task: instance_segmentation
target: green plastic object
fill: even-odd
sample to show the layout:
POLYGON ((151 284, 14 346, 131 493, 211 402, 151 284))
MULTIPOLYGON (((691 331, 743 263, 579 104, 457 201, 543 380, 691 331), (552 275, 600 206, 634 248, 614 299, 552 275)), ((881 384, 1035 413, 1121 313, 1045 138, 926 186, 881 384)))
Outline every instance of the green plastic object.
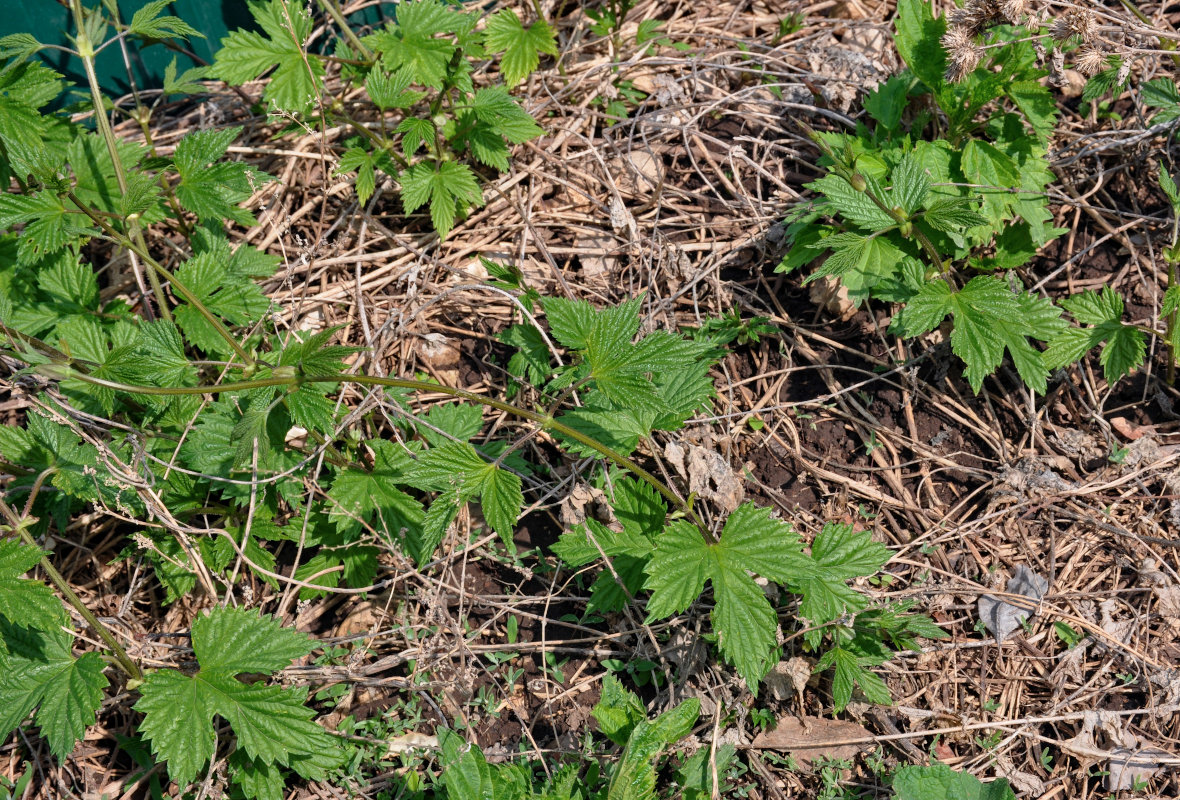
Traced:
MULTIPOLYGON (((188 41, 174 40, 181 53, 161 43, 145 46, 130 41, 125 52, 117 43, 107 46, 96 58, 96 71, 103 91, 114 100, 131 92, 130 73, 138 90, 161 88, 166 67, 175 56, 179 73, 191 67, 211 62, 221 40, 231 29, 257 29, 245 0, 175 0, 162 13, 179 17, 203 34, 205 38, 193 36, 188 41)), ((75 28, 69 8, 54 0, 0 0, 0 36, 23 32, 31 34, 41 43, 66 47, 75 28)), ((80 60, 60 51, 45 49, 39 54, 46 63, 84 91, 87 82, 80 60)), ((349 20, 356 30, 359 26, 378 26, 393 17, 394 3, 382 3, 350 16, 349 20)), ((146 4, 147 0, 121 0, 118 4, 120 19, 128 23, 134 13, 146 4)), ((98 0, 84 0, 84 6, 94 7, 98 0)))

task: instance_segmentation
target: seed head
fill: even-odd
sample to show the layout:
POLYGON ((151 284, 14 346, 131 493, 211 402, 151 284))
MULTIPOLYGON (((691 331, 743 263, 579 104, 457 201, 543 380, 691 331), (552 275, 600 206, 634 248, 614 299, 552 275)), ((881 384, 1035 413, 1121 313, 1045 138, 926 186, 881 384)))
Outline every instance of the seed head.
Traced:
POLYGON ((1008 22, 1014 25, 1019 24, 1021 19, 1029 10, 1029 5, 1028 0, 1002 0, 999 4, 999 12, 1008 22))
POLYGON ((1083 45, 1076 53, 1074 59, 1075 68, 1082 74, 1088 77, 1092 77, 1105 69, 1107 62, 1107 55, 1099 48, 1089 45, 1083 45))
POLYGON ((1070 10, 1060 15, 1054 22, 1050 29, 1050 34, 1055 41, 1062 43, 1074 36, 1079 37, 1084 42, 1089 42, 1093 39, 1097 32, 1093 16, 1089 12, 1077 10, 1070 10))
POLYGON ((998 3, 994 0, 968 0, 963 7, 952 10, 949 15, 948 20, 951 27, 960 27, 966 30, 973 36, 983 32, 987 28, 1003 20, 998 3))
POLYGON ((975 42, 974 37, 968 28, 959 26, 948 28, 940 42, 947 51, 948 63, 945 79, 949 82, 958 82, 975 70, 979 63, 983 51, 975 42))

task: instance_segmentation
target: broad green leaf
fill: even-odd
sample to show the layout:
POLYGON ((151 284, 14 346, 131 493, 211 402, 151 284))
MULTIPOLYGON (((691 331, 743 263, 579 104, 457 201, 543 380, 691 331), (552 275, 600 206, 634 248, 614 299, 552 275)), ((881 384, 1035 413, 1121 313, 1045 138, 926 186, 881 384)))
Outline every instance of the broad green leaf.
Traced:
POLYGON ((1036 81, 1029 80, 1016 82, 1008 87, 1007 91, 1032 128, 1037 137, 1043 144, 1047 144, 1055 128, 1057 117, 1056 103, 1052 94, 1047 87, 1036 81))
POLYGON ((370 471, 346 468, 339 472, 333 481, 327 495, 333 504, 328 513, 340 532, 350 534, 357 532, 363 523, 368 523, 376 517, 375 525, 381 530, 398 537, 403 529, 417 532, 423 521, 422 504, 398 487, 407 485, 406 475, 411 463, 395 443, 375 438, 367 443, 374 456, 374 468, 370 471))
POLYGON ((908 101, 909 80, 904 76, 894 75, 865 95, 864 108, 886 131, 894 131, 899 125, 908 101))
POLYGON ((428 412, 418 417, 420 423, 417 427, 418 431, 431 447, 440 447, 454 440, 467 443, 483 428, 483 419, 481 407, 472 404, 459 402, 433 405, 428 412))
MULTIPOLYGON (((12 539, 2 539, 0 543, 0 616, 13 624, 25 627, 53 630, 65 622, 62 605, 49 587, 40 581, 21 577, 40 562, 42 554, 37 548, 29 547, 12 539)), ((8 450, 0 440, 0 453, 7 454, 8 450)))
POLYGON ((366 43, 380 55, 383 68, 395 75, 401 71, 414 83, 434 89, 442 89, 448 66, 457 48, 453 34, 468 31, 472 23, 471 15, 457 12, 437 0, 408 0, 399 4, 396 22, 390 23, 382 30, 365 39, 366 43))
POLYGON ((883 230, 896 226, 896 221, 870 199, 866 193, 856 191, 845 179, 833 174, 829 174, 807 185, 807 187, 824 195, 832 209, 838 211, 841 216, 853 223, 874 232, 883 230))
POLYGON ((276 618, 243 609, 226 608, 216 613, 207 613, 198 617, 192 624, 192 646, 202 669, 222 671, 229 674, 252 672, 274 672, 289 666, 292 661, 307 655, 314 649, 314 645, 307 635, 290 628, 284 628, 276 618))
POLYGON ((503 53, 500 66, 505 81, 510 88, 515 87, 536 70, 542 53, 555 57, 559 55, 554 31, 543 18, 526 28, 513 10, 505 8, 500 10, 489 19, 484 32, 484 41, 489 50, 503 53))
POLYGON ((647 717, 643 704, 637 695, 625 688, 613 674, 607 673, 603 678, 601 696, 591 712, 599 724, 600 731, 612 741, 621 746, 626 744, 636 726, 647 717))
POLYGON ((1100 293, 1089 290, 1064 300, 1060 303, 1078 322, 1091 326, 1082 328, 1063 328, 1051 342, 1043 357, 1048 369, 1055 369, 1076 363, 1093 348, 1105 343, 1099 357, 1108 384, 1112 384, 1143 363, 1146 345, 1144 332, 1134 326, 1122 323, 1124 307, 1123 299, 1109 287, 1104 287, 1100 293))
POLYGON ((899 0, 895 21, 896 31, 895 43, 898 51, 911 71, 931 89, 937 89, 943 85, 947 59, 946 53, 940 41, 946 30, 945 19, 934 19, 930 0, 899 0))
POLYGON ((458 734, 446 728, 440 728, 438 733, 441 752, 442 782, 446 789, 448 800, 495 800, 494 782, 491 770, 478 745, 468 743, 458 734))
POLYGON ((103 674, 104 662, 96 653, 87 653, 77 659, 71 653, 73 638, 59 627, 49 630, 35 630, 21 627, 8 620, 0 620, 0 636, 8 652, 0 676, 0 735, 7 736, 35 709, 34 719, 55 757, 65 760, 87 727, 94 724, 96 711, 100 706, 108 681, 103 674))
POLYGON ((249 4, 250 12, 263 32, 235 30, 222 40, 211 71, 211 75, 236 85, 254 80, 273 67, 274 71, 266 82, 263 99, 280 111, 303 112, 321 92, 325 70, 321 57, 304 51, 304 44, 311 32, 313 23, 305 5, 291 0, 265 0, 249 4))
POLYGON ((993 144, 979 139, 970 139, 963 148, 961 164, 963 172, 969 183, 982 185, 984 215, 994 222, 1000 222, 1010 216, 1010 191, 1021 186, 1020 168, 1012 158, 993 144))
POLYGON ((848 291, 851 299, 858 301, 868 297, 874 288, 893 277, 907 255, 887 236, 878 235, 864 236, 855 232, 845 232, 828 237, 823 243, 832 248, 832 252, 820 267, 815 270, 804 282, 809 283, 827 275, 838 276, 848 291))
POLYGON ((655 552, 645 571, 648 576, 645 586, 651 593, 647 606, 648 621, 661 619, 682 612, 699 597, 709 576, 707 563, 711 550, 694 526, 682 520, 671 522, 656 538, 655 552))
POLYGON ((485 519, 492 528, 506 543, 511 541, 515 528, 516 521, 521 512, 523 505, 522 483, 520 477, 493 464, 486 464, 478 474, 480 478, 480 503, 485 519))
POLYGON ((244 162, 220 161, 229 145, 241 132, 240 126, 219 130, 205 130, 188 133, 178 144, 172 159, 181 178, 175 189, 177 198, 184 207, 195 214, 203 221, 215 221, 219 224, 228 219, 245 226, 255 224, 254 216, 239 205, 251 195, 257 186, 271 179, 244 162))
POLYGON ((985 785, 969 773, 955 771, 943 764, 936 763, 929 766, 903 766, 893 775, 893 787, 895 800, 1016 800, 1016 796, 1006 779, 998 779, 985 785))
MULTIPOLYGON (((596 311, 591 304, 583 300, 569 300, 564 298, 546 297, 541 300, 552 336, 563 346, 572 350, 581 350, 586 348, 588 339, 595 324, 596 311)), ((633 324, 628 320, 626 324, 630 330, 630 338, 638 331, 638 316, 633 324)))
POLYGON ((890 194, 893 204, 901 207, 908 215, 912 215, 923 206, 930 189, 930 180, 915 153, 911 151, 904 156, 891 175, 893 183, 890 194))
POLYGON ((933 202, 920 217, 934 229, 945 232, 965 232, 970 228, 986 224, 988 220, 970 207, 970 201, 966 199, 952 198, 943 198, 933 202))
POLYGON ((404 212, 409 215, 429 201, 432 224, 440 236, 444 239, 454 226, 456 218, 461 214, 465 215, 470 206, 483 204, 482 192, 470 167, 453 161, 446 161, 435 165, 424 161, 401 172, 398 177, 401 187, 404 212))
POLYGON ((212 720, 214 712, 211 698, 202 683, 175 670, 167 669, 149 673, 140 689, 141 697, 134 708, 145 716, 139 727, 140 732, 149 742, 157 757, 167 762, 169 776, 181 786, 185 786, 195 780, 213 755, 216 738, 212 720))
POLYGON ((168 668, 148 674, 135 709, 145 715, 140 727, 157 757, 168 762, 169 775, 183 787, 195 780, 214 754, 214 716, 226 719, 237 738, 237 746, 243 754, 261 765, 278 765, 315 771, 315 762, 339 762, 339 749, 334 740, 311 720, 315 712, 306 706, 307 692, 303 689, 288 689, 264 683, 243 683, 234 676, 242 671, 274 672, 311 649, 307 636, 280 628, 275 621, 250 611, 218 607, 194 622, 193 643, 200 669, 192 676, 168 668))
POLYGON ((713 628, 717 632, 720 651, 746 681, 752 692, 757 693, 758 685, 773 664, 772 655, 775 651, 778 626, 777 617, 764 592, 746 573, 740 563, 719 556, 708 573, 712 585, 715 603, 712 615, 713 628))

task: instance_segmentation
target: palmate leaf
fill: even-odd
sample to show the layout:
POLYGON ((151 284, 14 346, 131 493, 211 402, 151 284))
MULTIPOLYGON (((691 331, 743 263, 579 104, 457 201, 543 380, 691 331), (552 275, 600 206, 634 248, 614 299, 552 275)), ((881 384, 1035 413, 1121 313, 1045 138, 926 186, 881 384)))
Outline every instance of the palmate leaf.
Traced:
MULTIPOLYGON (((253 248, 243 245, 232 256, 223 241, 218 241, 214 246, 199 253, 177 269, 176 275, 195 295, 204 306, 231 326, 248 325, 257 321, 270 309, 270 302, 252 279, 255 272, 251 252, 253 248)), ((227 343, 193 305, 184 302, 175 311, 176 322, 191 342, 209 352, 231 353, 227 343)), ((273 265, 273 257, 267 256, 268 263, 273 265)))
POLYGON ((441 89, 447 76, 448 66, 457 48, 454 36, 468 31, 475 22, 471 14, 460 13, 436 0, 410 0, 399 4, 396 22, 391 22, 382 30, 366 38, 365 43, 376 51, 381 58, 382 66, 391 73, 403 72, 413 83, 435 89, 441 89))
POLYGON ((1072 314, 1077 321, 1089 327, 1064 327, 1050 342, 1044 356, 1048 369, 1057 369, 1077 362, 1093 348, 1104 344, 1099 359, 1104 369, 1104 377, 1110 385, 1143 363, 1145 355, 1145 335, 1142 330, 1122 322, 1124 301, 1111 287, 1104 287, 1100 293, 1089 290, 1062 301, 1062 305, 1072 314))
POLYGON ((47 189, 30 195, 11 193, 0 194, 0 231, 21 223, 25 225, 18 246, 18 261, 23 264, 32 264, 46 256, 58 253, 81 237, 95 234, 99 231, 88 218, 76 209, 68 208, 63 200, 47 189))
POLYGON ((268 0, 248 4, 252 15, 265 34, 237 29, 221 40, 221 49, 217 52, 211 74, 234 85, 254 80, 273 67, 277 67, 266 84, 263 98, 281 111, 302 112, 321 93, 325 66, 319 56, 304 52, 303 46, 311 31, 313 24, 304 4, 288 0, 268 0))
POLYGON ((338 174, 356 173, 356 189, 358 200, 362 205, 367 203, 374 193, 376 185, 376 170, 380 170, 388 175, 396 175, 396 167, 387 152, 372 153, 360 147, 351 147, 342 154, 336 172, 338 174))
POLYGON ((770 667, 776 639, 777 616, 762 590, 747 573, 747 569, 784 584, 814 576, 815 563, 803 553, 797 536, 789 525, 771 517, 769 510, 746 502, 730 515, 717 543, 709 544, 688 522, 674 521, 656 539, 655 552, 646 568, 648 577, 645 585, 652 593, 648 603, 648 620, 660 619, 685 610, 700 594, 707 579, 712 585, 715 603, 712 618, 722 654, 733 664, 754 692, 770 667))
POLYGON ((537 69, 540 54, 547 54, 555 57, 559 55, 554 31, 543 18, 526 28, 513 10, 505 8, 499 11, 489 19, 484 34, 484 41, 490 52, 503 52, 500 69, 509 88, 515 87, 537 69))
MULTIPOLYGON (((65 620, 61 603, 49 587, 40 581, 21 577, 41 561, 42 553, 36 548, 30 547, 11 539, 0 540, 0 616, 12 623, 24 627, 51 630, 61 625, 65 620)), ((8 449, 0 444, 0 453, 8 449)))
POLYGON ((140 728, 158 758, 167 761, 170 776, 183 787, 195 779, 214 754, 214 715, 226 720, 236 735, 239 750, 257 763, 301 768, 300 761, 338 760, 339 750, 333 739, 311 720, 315 712, 306 706, 306 690, 239 681, 234 675, 248 671, 274 672, 313 649, 307 636, 280 627, 276 621, 243 609, 217 608, 193 622, 193 645, 200 669, 192 676, 168 668, 150 673, 140 689, 141 698, 134 707, 145 716, 140 728))
POLYGON ((178 17, 165 15, 160 17, 161 12, 172 3, 172 0, 152 0, 135 12, 128 27, 128 32, 134 34, 152 39, 183 38, 195 36, 205 39, 204 35, 178 17))
POLYGON ((454 226, 456 218, 460 213, 465 214, 469 206, 483 205, 483 195, 475 176, 468 165, 447 161, 436 164, 421 162, 403 171, 398 176, 401 187, 403 205, 406 215, 411 214, 429 201, 433 227, 443 239, 454 226))
POLYGON ((7 650, 0 673, 0 736, 7 736, 36 708, 34 718, 55 757, 64 760, 72 751, 75 743, 95 720, 95 712, 102 703, 103 689, 109 684, 103 673, 104 663, 96 653, 87 653, 76 659, 71 652, 72 638, 57 626, 48 631, 23 628, 8 620, 0 620, 0 636, 7 650))
POLYGON ((520 477, 484 460, 471 444, 463 442, 448 442, 421 455, 407 475, 406 482, 423 490, 443 492, 439 499, 460 504, 479 498, 486 522, 506 542, 510 542, 515 530, 515 524, 523 506, 522 484, 520 477))
POLYGON ((180 180, 176 188, 176 195, 183 207, 197 215, 203 221, 221 222, 228 219, 245 226, 254 225, 256 220, 252 214, 238 205, 249 197, 255 188, 272 178, 243 162, 220 161, 229 145, 241 132, 240 126, 218 130, 196 131, 185 136, 178 144, 173 158, 180 180))
POLYGON ((396 537, 404 531, 416 533, 422 525, 424 512, 421 503, 403 491, 398 487, 407 485, 407 475, 412 465, 408 455, 392 442, 375 438, 367 443, 373 454, 374 467, 370 472, 346 467, 337 474, 327 495, 333 504, 329 515, 340 532, 347 534, 355 533, 376 515, 378 527, 396 537))
POLYGON ((37 62, 19 63, 16 58, 27 57, 40 48, 38 43, 11 37, 3 38, 7 55, 14 58, 0 72, 0 146, 0 178, 6 187, 14 174, 23 180, 30 174, 47 172, 49 167, 46 140, 50 124, 50 117, 42 116, 38 110, 60 94, 64 85, 60 80, 61 76, 37 62))
POLYGON ((957 292, 943 281, 931 281, 921 288, 895 320, 894 330, 909 338, 935 329, 948 314, 955 320, 951 340, 952 351, 966 363, 965 374, 974 391, 979 393, 984 379, 1000 365, 1006 348, 1011 355, 1018 372, 1028 386, 1042 395, 1046 390, 1049 367, 1042 355, 1030 345, 1029 337, 1045 340, 1053 338, 1061 327, 1060 310, 1047 301, 1014 293, 1003 280, 991 276, 978 276, 957 292))
POLYGON ((848 586, 846 582, 853 578, 873 575, 891 557, 888 549, 882 544, 873 541, 868 531, 857 532, 854 526, 828 523, 812 543, 811 556, 814 566, 811 574, 793 578, 786 582, 792 591, 801 595, 800 614, 817 629, 806 632, 805 638, 813 646, 818 645, 823 634, 820 627, 837 620, 845 614, 863 609, 867 603, 865 596, 848 586))

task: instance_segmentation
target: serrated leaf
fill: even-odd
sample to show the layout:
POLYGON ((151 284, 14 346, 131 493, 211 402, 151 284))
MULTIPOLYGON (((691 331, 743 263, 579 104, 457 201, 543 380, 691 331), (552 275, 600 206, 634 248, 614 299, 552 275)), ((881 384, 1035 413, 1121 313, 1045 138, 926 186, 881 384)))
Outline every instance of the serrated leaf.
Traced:
POLYGON ((648 577, 644 587, 652 593, 647 604, 647 617, 649 621, 661 619, 682 612, 700 596, 709 575, 706 564, 709 554, 709 547, 702 538, 700 532, 687 522, 681 520, 672 522, 656 537, 654 554, 646 569, 648 577))
MULTIPOLYGON (((40 581, 20 577, 39 563, 42 556, 41 551, 11 539, 0 540, 0 616, 16 625, 47 630, 55 629, 65 621, 62 606, 50 588, 40 581)), ((8 450, 0 441, 0 453, 8 450)))
POLYGON ((812 575, 813 564, 802 552, 796 535, 788 524, 770 518, 770 512, 747 503, 732 512, 716 544, 707 543, 693 526, 683 521, 672 522, 655 540, 655 551, 645 570, 648 576, 645 587, 652 592, 648 605, 648 620, 659 619, 682 611, 701 594, 706 579, 712 584, 715 603, 712 619, 722 653, 754 690, 769 669, 776 640, 777 616, 762 590, 747 573, 747 569, 782 583, 812 575))
POLYGON ((197 82, 206 78, 209 72, 209 67, 203 66, 188 68, 183 73, 177 74, 177 60, 175 55, 165 68, 162 89, 164 95, 189 94, 198 94, 206 91, 206 87, 197 82))
POLYGON ((1172 207, 1174 213, 1180 213, 1180 193, 1174 180, 1165 167, 1161 163, 1159 174, 1159 182, 1172 207))
POLYGON ((328 756, 340 753, 334 742, 311 718, 315 713, 305 705, 307 690, 283 688, 262 683, 245 684, 233 676, 247 670, 276 671, 311 649, 306 636, 279 627, 276 621, 245 610, 215 608, 193 623, 193 643, 201 669, 190 677, 170 668, 150 673, 140 689, 141 697, 134 708, 145 715, 140 729, 158 757, 168 762, 169 775, 183 787, 195 779, 214 754, 214 715, 225 718, 236 735, 238 747, 248 757, 265 764, 291 765, 301 758, 328 756), (252 648, 252 652, 241 652, 242 647, 252 648))
POLYGON ((967 229, 987 223, 987 219, 970 207, 970 201, 964 198, 942 198, 933 202, 922 215, 922 219, 934 229, 945 232, 965 232, 967 229))
MULTIPOLYGON (((814 626, 823 626, 838 619, 847 613, 863 609, 867 603, 867 597, 845 585, 846 581, 853 578, 873 575, 891 556, 885 545, 872 541, 869 531, 857 532, 853 525, 827 523, 813 542, 811 556, 815 568, 809 574, 803 573, 787 582, 793 591, 801 595, 800 614, 814 626)), ((817 630, 811 641, 818 641, 820 637, 817 630)))
MULTIPOLYGON (((595 323, 596 311, 591 304, 583 300, 573 300, 545 297, 541 301, 552 335, 561 345, 572 350, 581 350, 586 348, 589 335, 595 323)), ((633 337, 638 328, 638 318, 629 334, 633 337)))
POLYGON ((894 205, 900 206, 908 215, 912 215, 922 207, 930 190, 930 180, 915 153, 911 151, 904 156, 891 175, 893 184, 889 193, 894 205))
POLYGON ((408 457, 399 451, 399 446, 392 442, 376 439, 367 443, 374 456, 374 468, 370 471, 347 468, 339 472, 333 481, 327 495, 334 505, 328 513, 339 531, 346 534, 353 534, 376 515, 379 528, 396 536, 404 529, 416 531, 421 527, 424 512, 420 503, 398 487, 408 484, 406 476, 411 464, 408 457))
POLYGON ((603 678, 601 695, 597 704, 592 708, 592 713, 599 725, 600 731, 612 741, 621 746, 626 744, 636 726, 646 718, 646 712, 642 703, 637 695, 625 688, 613 674, 607 673, 603 678))
POLYGON ((757 693, 758 684, 772 665, 772 653, 776 647, 777 616, 762 590, 746 573, 738 563, 718 558, 718 564, 709 571, 715 602, 712 618, 713 626, 718 635, 720 651, 746 681, 752 692, 757 693))
POLYGON ((451 161, 435 164, 419 163, 399 173, 404 211, 408 216, 429 201, 433 227, 443 239, 454 226, 456 218, 460 213, 465 214, 469 207, 483 205, 483 196, 474 174, 467 165, 451 161))
POLYGON ((0 60, 6 60, 10 62, 5 66, 6 70, 11 66, 24 61, 44 46, 28 33, 14 33, 0 38, 0 60))
POLYGON ((909 80, 896 74, 865 95, 864 108, 886 131, 891 131, 897 128, 908 101, 909 80))
POLYGON ((216 613, 209 613, 199 616, 192 624, 192 646, 202 669, 225 671, 227 675, 248 672, 274 672, 289 666, 292 661, 311 652, 314 645, 307 635, 290 628, 284 628, 274 617, 243 609, 226 608, 216 613))
POLYGON ((807 187, 824 195, 830 207, 850 222, 874 232, 896 226, 896 221, 870 199, 866 193, 856 191, 845 179, 833 174, 829 174, 807 185, 807 187))
POLYGON ((467 15, 461 14, 435 0, 409 0, 399 4, 396 22, 391 22, 381 31, 367 38, 366 43, 380 55, 384 69, 395 74, 402 70, 413 83, 440 90, 447 75, 447 68, 457 48, 454 38, 444 35, 459 33, 470 25, 467 15))
POLYGON ((1075 363, 1094 347, 1105 343, 1099 357, 1108 384, 1112 384, 1143 363, 1146 348, 1145 333, 1134 326, 1122 323, 1124 303, 1120 295, 1109 287, 1104 287, 1100 293, 1088 290, 1060 302, 1080 323, 1091 325, 1085 328, 1065 328, 1051 341, 1044 355, 1044 361, 1049 369, 1055 369, 1075 363))
POLYGON ((629 737, 618 766, 612 774, 607 794, 608 800, 649 800, 654 793, 657 766, 661 753, 669 746, 678 742, 689 734, 699 718, 700 700, 696 698, 690 698, 651 721, 639 720, 629 737))
POLYGON ((544 53, 555 57, 559 55, 554 31, 543 18, 526 28, 512 9, 501 9, 489 19, 484 34, 485 44, 492 52, 503 52, 500 68, 506 82, 510 88, 515 87, 536 70, 539 63, 539 55, 544 53))
POLYGON ((483 417, 481 407, 466 403, 445 403, 433 406, 426 414, 419 416, 420 423, 416 429, 432 447, 439 447, 455 440, 468 443, 483 428, 483 417))
POLYGON ((1057 118, 1057 108, 1052 94, 1047 87, 1036 81, 1028 80, 1015 82, 1008 87, 1007 91, 1032 128, 1036 136, 1043 144, 1047 144, 1054 130, 1057 118))
POLYGON ((235 85, 254 80, 273 67, 274 71, 266 83, 263 98, 280 111, 303 112, 321 92, 325 70, 321 57, 304 51, 304 44, 311 32, 313 22, 304 5, 290 0, 270 0, 249 3, 250 13, 266 35, 253 31, 235 30, 222 40, 211 71, 212 75, 235 85))
POLYGON ((521 379, 534 386, 540 386, 551 373, 549 349, 539 330, 533 324, 519 324, 508 327, 496 337, 502 342, 518 349, 511 357, 508 364, 508 370, 515 377, 521 379))
POLYGON ((205 38, 203 34, 176 16, 159 16, 166 7, 172 4, 173 0, 151 0, 135 12, 128 27, 128 32, 153 39, 179 38, 184 39, 190 36, 205 38))
POLYGON ((407 72, 401 71, 392 75, 380 69, 372 69, 366 77, 365 88, 374 104, 383 111, 391 109, 407 109, 415 105, 426 96, 425 92, 410 89, 411 77, 407 72))
POLYGON ((104 662, 96 653, 88 653, 76 659, 71 652, 72 638, 57 626, 51 630, 36 630, 19 627, 6 619, 0 622, 0 637, 8 651, 0 678, 0 735, 8 736, 35 708, 34 719, 57 759, 64 759, 72 752, 75 743, 95 720, 95 712, 100 707, 107 681, 103 674, 104 662))
POLYGON ((900 0, 895 18, 896 34, 895 43, 899 53, 911 71, 932 90, 943 86, 947 60, 946 50, 942 47, 940 40, 946 30, 945 19, 934 19, 932 5, 926 0, 900 0))
POLYGON ((520 477, 492 464, 486 464, 480 473, 480 502, 485 519, 492 528, 506 543, 511 541, 515 528, 516 521, 521 512, 523 505, 522 483, 520 477))
POLYGON ((220 223, 227 219, 248 227, 255 224, 254 216, 238 205, 251 196, 255 187, 271 179, 244 162, 220 161, 229 145, 241 132, 240 126, 226 129, 195 131, 184 136, 177 146, 173 159, 180 178, 175 190, 181 204, 203 221, 210 220, 220 223))

